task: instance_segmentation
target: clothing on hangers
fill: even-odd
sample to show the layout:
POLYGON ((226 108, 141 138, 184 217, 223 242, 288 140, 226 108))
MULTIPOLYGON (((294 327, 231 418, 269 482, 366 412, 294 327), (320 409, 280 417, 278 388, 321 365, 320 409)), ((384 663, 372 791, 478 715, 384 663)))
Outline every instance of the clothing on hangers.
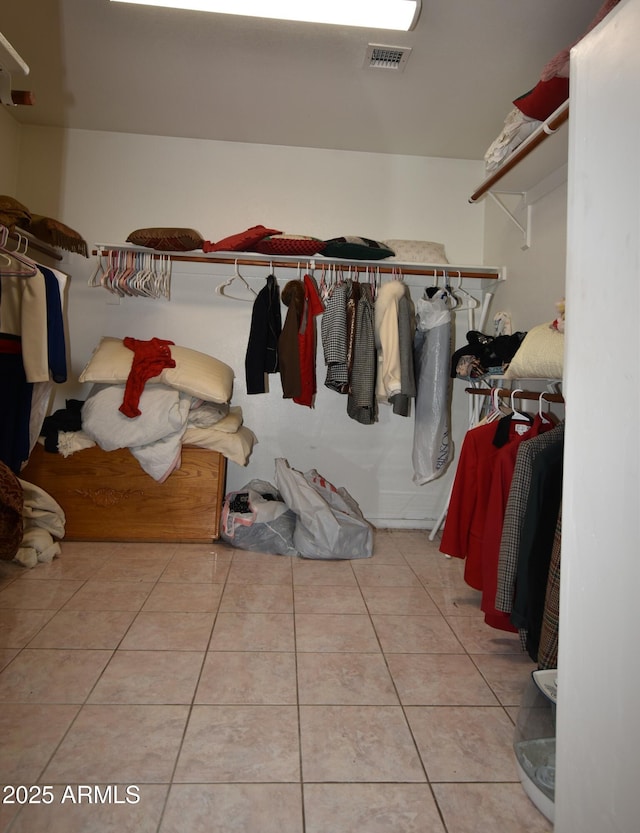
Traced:
POLYGON ((347 358, 347 294, 350 290, 350 281, 345 281, 334 285, 331 291, 324 299, 325 309, 321 322, 321 336, 324 359, 327 370, 324 385, 330 389, 342 394, 348 393, 349 385, 347 358))
POLYGON ((313 407, 314 398, 317 390, 316 371, 316 349, 317 343, 315 318, 323 312, 324 306, 318 292, 317 286, 314 279, 306 273, 303 279, 304 289, 304 310, 298 337, 298 343, 300 359, 301 385, 300 395, 292 397, 297 404, 313 407))
POLYGON ((486 525, 495 495, 490 493, 494 465, 501 449, 512 443, 519 443, 526 437, 537 436, 545 427, 540 417, 534 418, 533 424, 523 432, 524 424, 511 421, 510 417, 505 417, 497 422, 479 426, 468 431, 463 442, 440 546, 440 551, 451 556, 465 559, 464 579, 467 584, 478 590, 483 591, 483 547, 486 525))
MULTIPOLYGON (((23 254, 9 253, 7 257, 0 257, 0 384, 3 406, 0 412, 0 459, 15 472, 19 473, 38 437, 44 416, 48 397, 40 394, 49 392, 50 381, 63 382, 67 377, 63 301, 66 275, 41 266, 23 254), (16 259, 20 268, 9 265, 16 259), (33 396, 37 388, 38 396, 33 396)), ((7 241, 4 232, 0 231, 0 244, 7 241)), ((0 254, 6 255, 1 245, 0 254)))
POLYGON ((428 298, 419 299, 416 304, 416 325, 414 345, 414 362, 416 386, 415 417, 412 454, 413 482, 421 486, 443 475, 451 460, 453 451, 450 440, 449 378, 448 373, 451 339, 451 314, 446 295, 439 292, 428 298))
POLYGON ((408 296, 408 287, 401 281, 396 280, 383 284, 379 289, 375 304, 375 344, 378 356, 377 361, 378 366, 376 388, 376 394, 379 402, 387 403, 403 393, 407 398, 415 394, 415 376, 413 372, 413 337, 415 330, 415 322, 413 304, 408 296), (401 320, 405 330, 402 336, 404 352, 400 351, 400 332, 401 320))
POLYGON ((524 646, 533 660, 537 657, 545 594, 557 519, 560 509, 562 493, 564 441, 553 444, 540 451, 533 462, 531 485, 523 522, 518 560, 515 591, 511 622, 520 629, 524 646))
POLYGON ((559 607, 560 585, 562 526, 562 506, 560 506, 555 530, 544 600, 537 658, 538 669, 554 669, 558 667, 559 621, 559 607))
POLYGON ((22 345, 20 336, 0 334, 0 394, 2 398, 2 408, 0 408, 0 458, 15 474, 19 474, 23 464, 29 458, 30 448, 30 433, 29 428, 33 388, 33 384, 27 381, 22 358, 22 345))
POLYGON ((497 610, 495 603, 498 579, 498 567, 501 539, 507 502, 513 481, 513 474, 517 455, 520 445, 548 431, 553 427, 553 423, 545 421, 537 414, 526 427, 521 421, 514 424, 515 417, 513 413, 497 422, 494 444, 499 443, 500 447, 492 468, 491 481, 488 487, 488 501, 482 543, 481 561, 482 575, 482 592, 481 609, 484 614, 485 622, 492 627, 508 631, 515 631, 514 626, 508 614, 497 610), (511 435, 511 427, 515 428, 515 434, 511 435), (520 433, 524 426, 527 430, 520 433))
POLYGON ((375 333, 373 291, 371 285, 367 283, 359 285, 359 295, 355 312, 355 335, 353 341, 353 358, 347 405, 347 413, 350 418, 364 425, 371 425, 377 421, 377 400, 375 392, 376 366, 375 333))
POLYGON ((518 558, 521 542, 522 527, 529 495, 534 461, 538 454, 549 446, 563 441, 565 428, 563 422, 549 430, 522 444, 518 448, 512 479, 512 484, 505 509, 500 545, 495 602, 496 609, 508 614, 512 611, 515 592, 518 558))
POLYGON ((400 363, 400 392, 389 397, 393 409, 393 413, 401 416, 408 417, 411 410, 411 401, 415 399, 417 393, 415 372, 414 351, 415 333, 416 327, 415 308, 407 287, 399 300, 397 312, 398 316, 398 344, 400 363))
POLYGON ((279 372, 279 358, 278 343, 282 329, 280 290, 275 276, 271 273, 266 280, 266 284, 258 293, 253 305, 248 343, 245 358, 245 371, 247 394, 258 394, 267 392, 267 375, 279 372))
POLYGON ((314 279, 306 273, 302 281, 294 280, 287 282, 281 294, 282 301, 288 308, 286 318, 278 342, 280 372, 284 398, 291 398, 298 404, 312 407, 316 389, 316 373, 315 369, 316 347, 316 338, 315 317, 323 311, 324 307, 314 279))

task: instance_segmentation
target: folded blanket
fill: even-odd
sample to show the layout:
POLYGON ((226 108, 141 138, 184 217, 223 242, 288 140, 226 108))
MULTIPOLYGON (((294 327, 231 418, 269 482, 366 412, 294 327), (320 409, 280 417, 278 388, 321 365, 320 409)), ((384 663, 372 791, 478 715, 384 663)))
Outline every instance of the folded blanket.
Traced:
POLYGON ((124 385, 95 385, 82 408, 82 427, 85 434, 105 451, 128 447, 144 470, 154 479, 161 482, 180 464, 182 438, 187 425, 191 400, 190 396, 164 385, 149 386, 142 392, 139 402, 141 415, 132 419, 119 412, 124 392, 124 385))
POLYGON ((30 568, 34 566, 39 562, 49 562, 61 552, 58 540, 64 537, 66 520, 64 512, 59 504, 45 491, 39 487, 26 481, 19 479, 24 495, 23 515, 24 531, 21 543, 14 560, 23 565, 30 568))

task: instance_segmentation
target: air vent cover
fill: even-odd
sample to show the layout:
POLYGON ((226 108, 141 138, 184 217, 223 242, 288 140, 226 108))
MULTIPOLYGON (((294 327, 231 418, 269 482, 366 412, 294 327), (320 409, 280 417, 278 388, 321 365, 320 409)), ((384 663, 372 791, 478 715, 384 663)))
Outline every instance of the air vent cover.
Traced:
POLYGON ((399 71, 403 71, 411 51, 411 47, 405 47, 374 44, 369 44, 367 48, 364 67, 399 71))

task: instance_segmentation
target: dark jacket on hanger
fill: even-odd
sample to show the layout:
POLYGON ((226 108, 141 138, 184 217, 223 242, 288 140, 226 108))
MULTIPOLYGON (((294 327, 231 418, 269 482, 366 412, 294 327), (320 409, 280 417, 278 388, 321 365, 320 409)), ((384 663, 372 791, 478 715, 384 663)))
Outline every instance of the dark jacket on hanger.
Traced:
POLYGON ((560 510, 562 494, 564 441, 559 441, 538 453, 533 463, 531 487, 522 528, 521 547, 518 558, 516 589, 511 620, 519 629, 527 631, 526 646, 530 657, 536 662, 542 621, 546 589, 557 521, 560 510))
POLYGON ((282 301, 288 308, 283 328, 278 343, 280 371, 283 394, 283 398, 294 398, 300 396, 302 389, 298 335, 300 330, 304 312, 304 286, 301 280, 291 280, 285 286, 282 293, 282 301))
POLYGON ((245 369, 247 394, 265 393, 267 389, 266 375, 279 372, 279 360, 278 341, 282 330, 280 294, 278 284, 274 275, 268 275, 266 285, 259 291, 253 306, 249 337, 245 360, 245 369))

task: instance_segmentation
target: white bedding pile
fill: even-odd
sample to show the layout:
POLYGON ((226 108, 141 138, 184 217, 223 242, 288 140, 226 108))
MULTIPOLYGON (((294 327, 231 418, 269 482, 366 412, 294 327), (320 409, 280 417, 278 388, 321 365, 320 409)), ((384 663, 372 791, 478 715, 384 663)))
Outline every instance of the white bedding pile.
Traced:
POLYGON ((164 481, 180 465, 182 444, 187 444, 216 450, 232 461, 245 467, 257 438, 242 422, 241 408, 206 402, 162 384, 148 385, 142 392, 139 403, 141 415, 132 419, 118 411, 124 396, 125 384, 110 385, 94 385, 82 409, 82 432, 76 432, 73 440, 67 436, 61 441, 67 454, 71 452, 70 444, 78 443, 79 447, 86 447, 87 438, 106 451, 128 447, 145 472, 159 482, 164 481))
POLYGON ((129 447, 144 471, 161 483, 180 465, 182 444, 199 446, 217 451, 233 462, 246 467, 253 447, 257 440, 253 432, 244 426, 241 408, 230 406, 233 389, 234 373, 232 368, 219 359, 196 350, 169 342, 175 366, 164 369, 159 375, 146 380, 138 404, 141 414, 132 418, 120 412, 135 353, 119 338, 106 336, 101 339, 79 377, 80 382, 94 384, 82 409, 82 432, 59 433, 58 450, 66 456, 94 442, 106 451, 129 447))
POLYGON ((542 122, 527 116, 515 106, 506 117, 502 131, 486 151, 485 156, 486 174, 491 173, 521 144, 537 129, 542 122))

